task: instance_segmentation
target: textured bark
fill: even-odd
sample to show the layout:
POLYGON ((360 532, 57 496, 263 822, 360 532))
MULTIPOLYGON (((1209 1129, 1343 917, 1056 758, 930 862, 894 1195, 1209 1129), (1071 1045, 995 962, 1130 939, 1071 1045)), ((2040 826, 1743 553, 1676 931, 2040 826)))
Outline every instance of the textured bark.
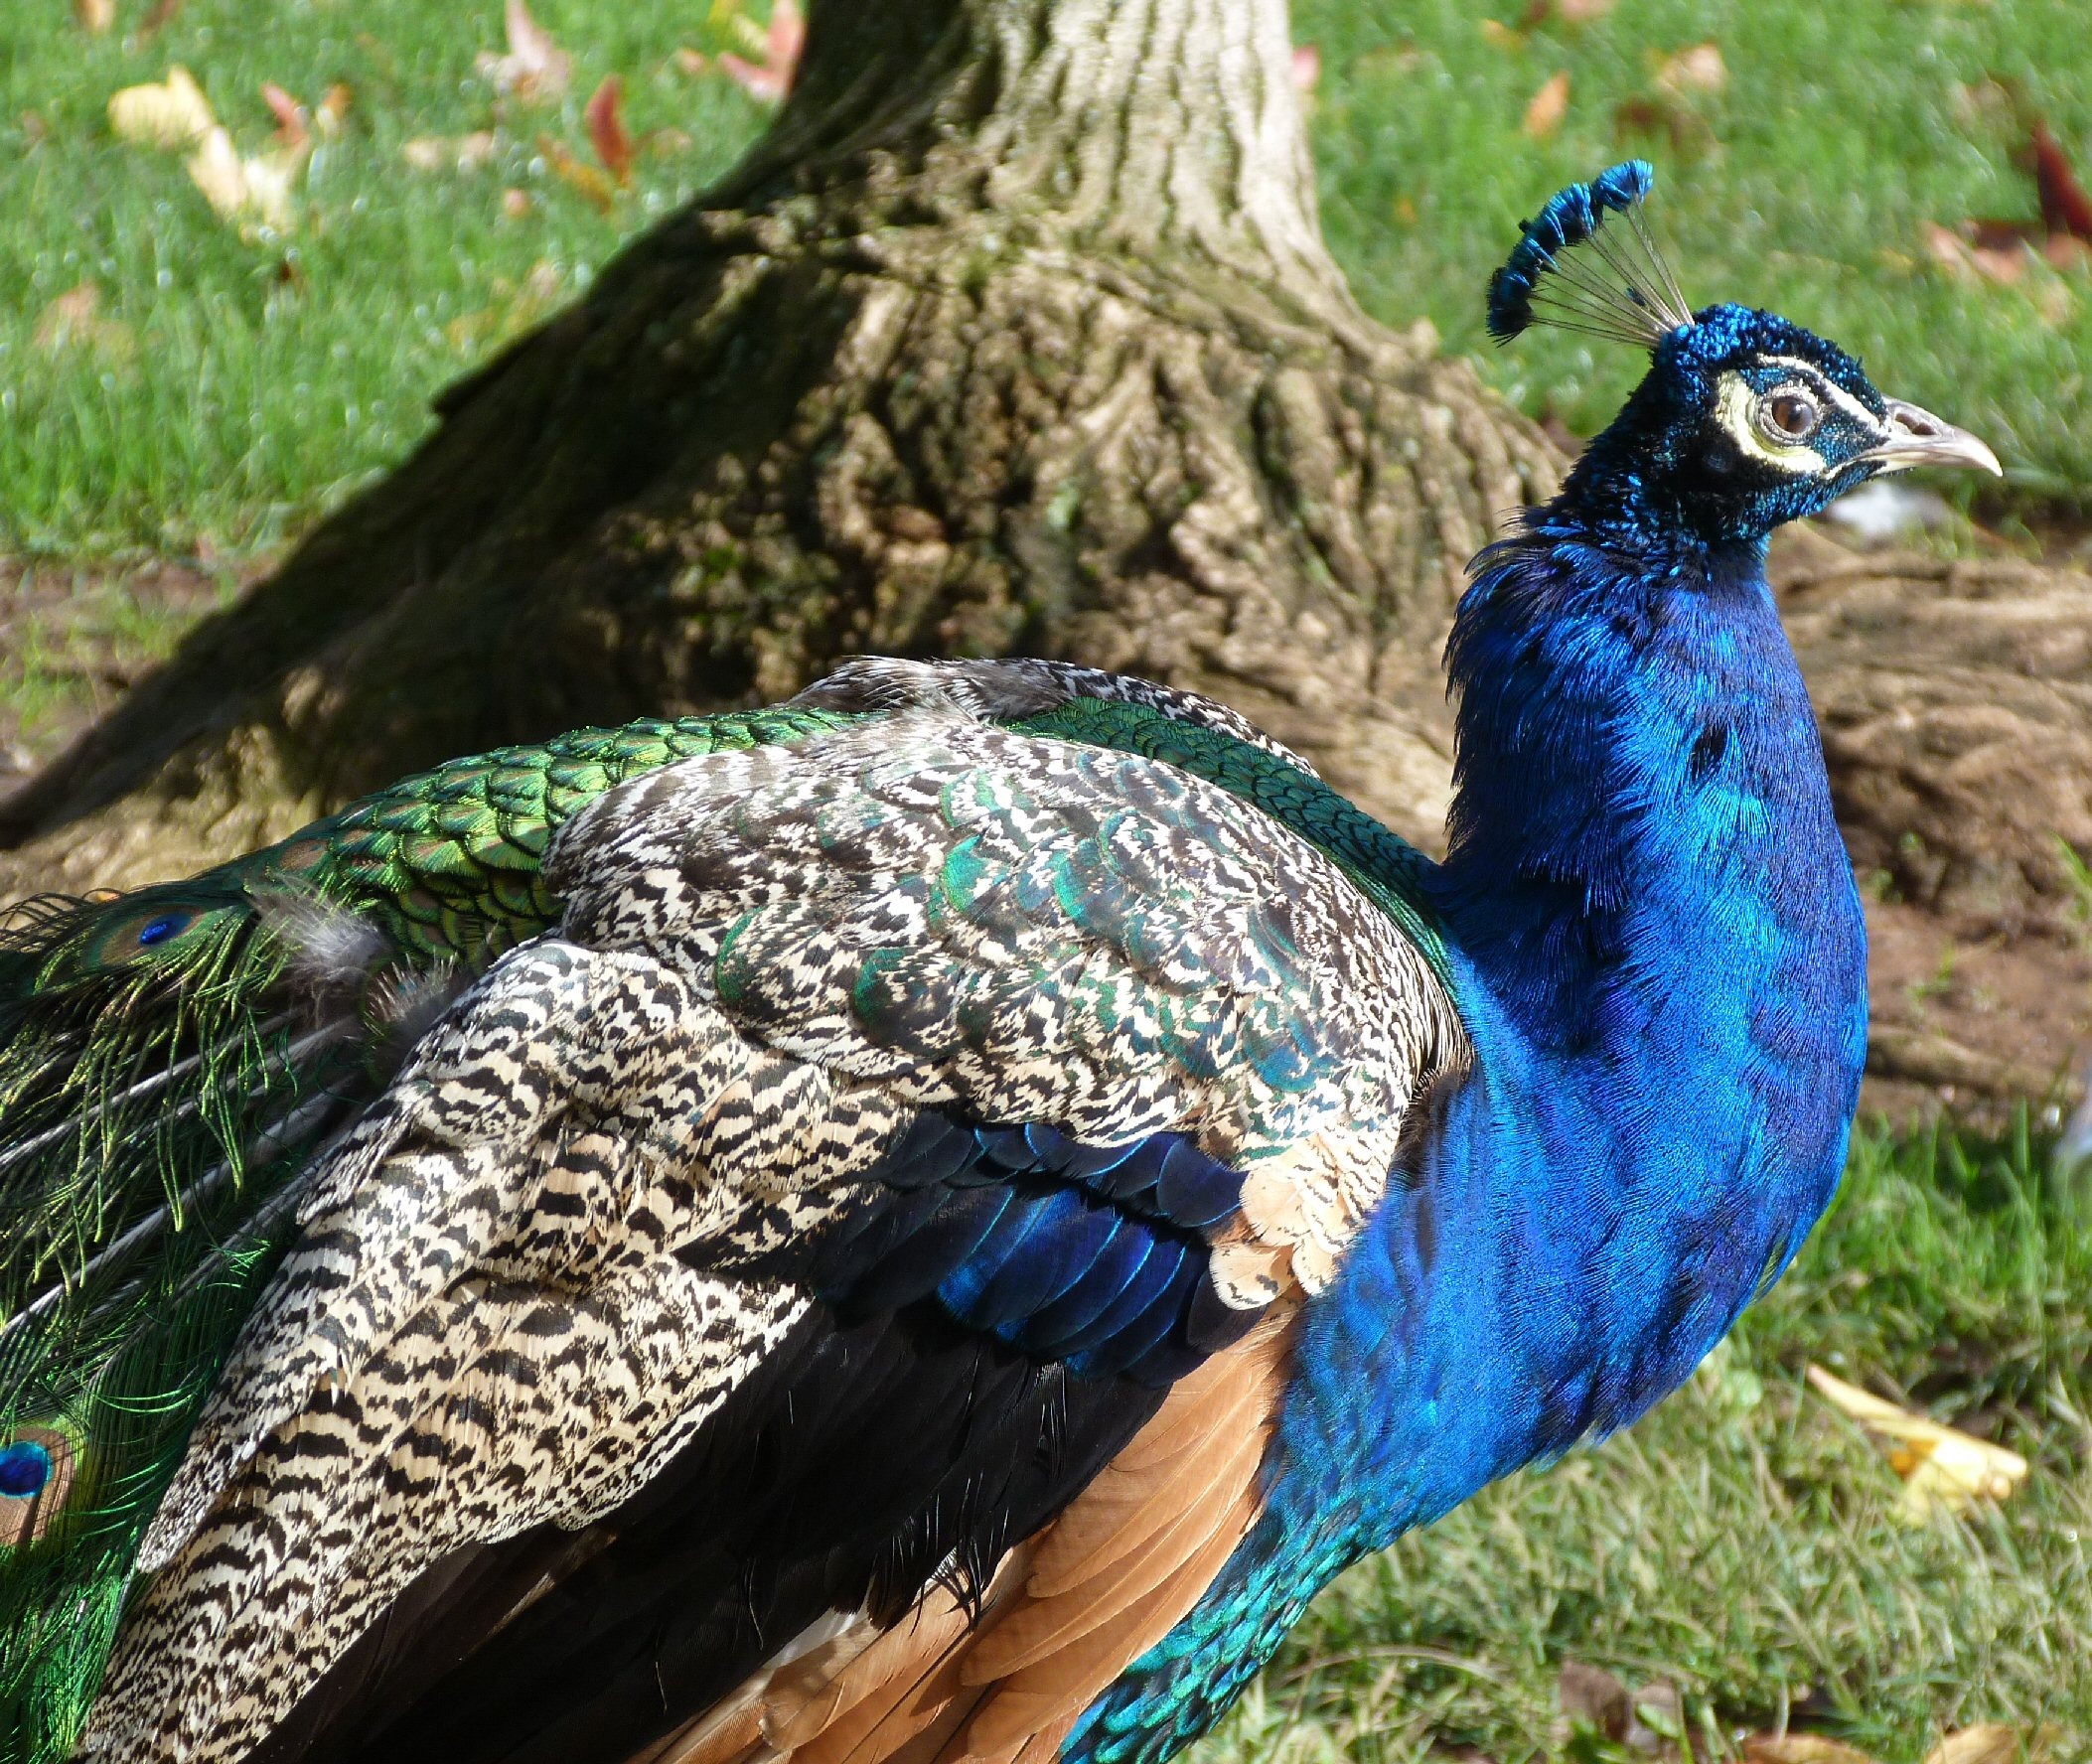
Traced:
POLYGON ((7 808, 14 884, 122 884, 183 870, 272 835, 414 765, 582 722, 776 698, 849 652, 1055 654, 1215 691, 1259 718, 1402 829, 1434 842, 1446 797, 1450 731, 1436 657, 1463 564, 1504 512, 1550 489, 1562 462, 1544 438, 1434 352, 1427 326, 1397 336, 1362 317, 1321 244, 1280 0, 834 0, 815 5, 800 85, 771 132, 723 187, 626 251, 583 302, 443 397, 441 429, 401 470, 317 530, 272 582, 200 631, 171 664, 7 808))

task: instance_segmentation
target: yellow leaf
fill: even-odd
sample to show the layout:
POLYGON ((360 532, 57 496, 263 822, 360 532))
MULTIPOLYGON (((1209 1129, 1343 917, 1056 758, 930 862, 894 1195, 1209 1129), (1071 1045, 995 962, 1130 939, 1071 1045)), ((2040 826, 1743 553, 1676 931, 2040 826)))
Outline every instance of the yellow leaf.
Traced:
POLYGON ((1513 29, 1493 18, 1485 18, 1480 21, 1479 28, 1485 42, 1496 48, 1507 50, 1522 48, 1526 41, 1524 33, 1513 29))
POLYGON ((2016 1728, 1996 1723, 1982 1723, 1945 1735, 1925 1760, 1925 1764, 2016 1764, 2022 1755, 2021 1737, 2016 1728))
POLYGON ((191 177, 212 207, 222 218, 232 218, 240 212, 246 201, 246 181, 243 165, 227 131, 222 126, 213 126, 205 136, 199 151, 188 160, 187 167, 191 177))
POLYGON ((1552 135, 1566 117, 1569 103, 1569 75, 1566 70, 1554 74, 1537 90, 1526 108, 1522 124, 1523 131, 1528 137, 1538 140, 1552 135))
POLYGON ((1977 1497, 2001 1501, 2011 1496, 2030 1468, 2022 1456, 1899 1407, 1838 1379, 1813 1364, 1806 1370, 1809 1383, 1825 1397, 1883 1444, 1891 1466, 1904 1481, 1903 1507, 1907 1516, 1922 1520, 1936 1511, 1957 1511, 1977 1497))
POLYGON ((165 82, 136 85, 119 90, 108 101, 107 111, 113 132, 122 140, 173 150, 203 142, 216 123, 209 101, 186 69, 178 64, 170 69, 165 82))

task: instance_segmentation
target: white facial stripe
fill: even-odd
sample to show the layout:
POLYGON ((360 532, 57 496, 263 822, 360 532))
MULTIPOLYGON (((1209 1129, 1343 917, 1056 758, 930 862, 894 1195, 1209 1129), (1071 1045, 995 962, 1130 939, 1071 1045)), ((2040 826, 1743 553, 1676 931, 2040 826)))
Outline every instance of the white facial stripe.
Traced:
POLYGON ((1851 393, 1829 378, 1815 366, 1800 359, 1782 356, 1760 357, 1761 365, 1785 368, 1806 379, 1810 386, 1871 434, 1883 439, 1888 435, 1883 422, 1851 393))
POLYGON ((1736 371, 1723 371, 1718 384, 1717 419, 1735 441, 1744 454, 1791 475, 1802 476, 1817 474, 1827 469, 1824 457, 1813 449, 1801 444, 1780 445, 1769 442, 1758 430, 1752 416, 1757 396, 1736 371))

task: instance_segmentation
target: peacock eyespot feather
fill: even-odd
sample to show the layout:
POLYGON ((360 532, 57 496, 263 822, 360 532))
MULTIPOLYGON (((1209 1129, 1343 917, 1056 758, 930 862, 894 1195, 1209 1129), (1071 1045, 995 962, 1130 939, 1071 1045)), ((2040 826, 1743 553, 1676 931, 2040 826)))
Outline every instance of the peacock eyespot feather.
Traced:
POLYGON ((40 1495, 50 1480, 53 1466, 50 1448, 38 1439, 19 1439, 0 1449, 0 1498, 24 1500, 40 1495))
POLYGON ((136 941, 141 948, 153 948, 178 935, 188 924, 188 915, 170 913, 158 915, 146 922, 138 931, 136 941))
POLYGON ((0 1447, 0 1550, 40 1541, 63 1511, 74 1483, 78 1459, 73 1438, 56 1426, 20 1426, 0 1447))

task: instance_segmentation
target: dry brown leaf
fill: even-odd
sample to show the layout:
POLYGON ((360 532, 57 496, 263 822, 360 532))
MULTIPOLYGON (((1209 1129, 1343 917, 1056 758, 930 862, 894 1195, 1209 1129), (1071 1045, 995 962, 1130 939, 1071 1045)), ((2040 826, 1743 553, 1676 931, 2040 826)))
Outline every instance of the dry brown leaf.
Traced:
POLYGON ((1521 126, 1524 134, 1535 140, 1545 139, 1557 130, 1567 115, 1570 82, 1569 73, 1565 70, 1557 73, 1542 84, 1527 105, 1521 126))
POLYGON ((171 24, 180 13, 183 0, 155 0, 141 20, 139 35, 141 39, 149 39, 171 24))
POLYGON ((1558 1696, 1564 1715, 1571 1722, 1581 1722, 1614 1743, 1624 1738, 1633 1711, 1627 1688, 1613 1673, 1570 1659, 1564 1662, 1558 1680, 1558 1696))
POLYGON ((76 22, 83 31, 96 35, 106 34, 112 28, 115 18, 115 0, 74 0, 74 9, 76 22))
POLYGON ((528 193, 519 188, 512 187, 504 190, 501 201, 502 212, 509 220, 520 220, 524 218, 529 214, 532 204, 528 193))
POLYGON ((1654 82, 1658 88, 1679 95, 1689 92, 1718 92, 1725 88, 1729 76, 1718 44, 1708 42, 1679 51, 1660 62, 1654 74, 1654 82))
POLYGON ((401 156, 412 169, 425 172, 454 171, 468 173, 479 169, 493 160, 499 142, 493 131, 475 131, 458 137, 424 136, 411 138, 401 145, 401 156))
POLYGON ((1882 1444, 1892 1467, 1904 1483, 1902 1506, 1906 1517, 1922 1520, 1937 1512, 1956 1512, 1977 1498, 2001 1501, 2010 1497, 2029 1470, 2026 1460, 2019 1455, 1907 1410, 1836 1378, 1813 1364, 1806 1369, 1809 1383, 1825 1397, 1882 1444))
POLYGON ((1479 28, 1484 41, 1496 48, 1509 51, 1523 48, 1526 42, 1526 34, 1507 26, 1493 18, 1485 18, 1480 21, 1479 28))
POLYGON ((504 20, 509 53, 499 56, 485 52, 475 59, 475 70, 498 89, 527 101, 551 100, 564 91, 571 75, 571 61, 529 13, 524 0, 506 0, 504 20))
POLYGON ((1747 1737, 1742 1744, 1743 1764, 1876 1764, 1871 1755, 1843 1741, 1824 1735, 1801 1733, 1776 1734, 1760 1733, 1747 1737))
POLYGON ((605 77, 585 106, 584 119, 589 138, 598 158, 619 186, 629 185, 636 150, 621 116, 622 82, 616 74, 605 77))
POLYGON ((2037 119, 2033 124, 2030 149, 2033 162, 2041 218, 2050 233, 2067 233, 2092 242, 2092 201, 2079 182, 2065 153, 2044 122, 2037 119))
POLYGON ((2024 1750, 2018 1729, 1999 1723, 1982 1723, 1945 1735, 1928 1755, 1924 1764, 2017 1764, 2024 1750))
POLYGON ((175 151, 201 142, 217 123, 207 98, 184 66, 173 66, 163 82, 134 85, 117 91, 108 101, 107 112, 113 132, 122 140, 175 151))
POLYGON ((562 144, 547 135, 540 135, 538 139, 539 150, 553 174, 573 188, 594 207, 607 215, 615 205, 616 191, 603 172, 579 159, 562 144))

